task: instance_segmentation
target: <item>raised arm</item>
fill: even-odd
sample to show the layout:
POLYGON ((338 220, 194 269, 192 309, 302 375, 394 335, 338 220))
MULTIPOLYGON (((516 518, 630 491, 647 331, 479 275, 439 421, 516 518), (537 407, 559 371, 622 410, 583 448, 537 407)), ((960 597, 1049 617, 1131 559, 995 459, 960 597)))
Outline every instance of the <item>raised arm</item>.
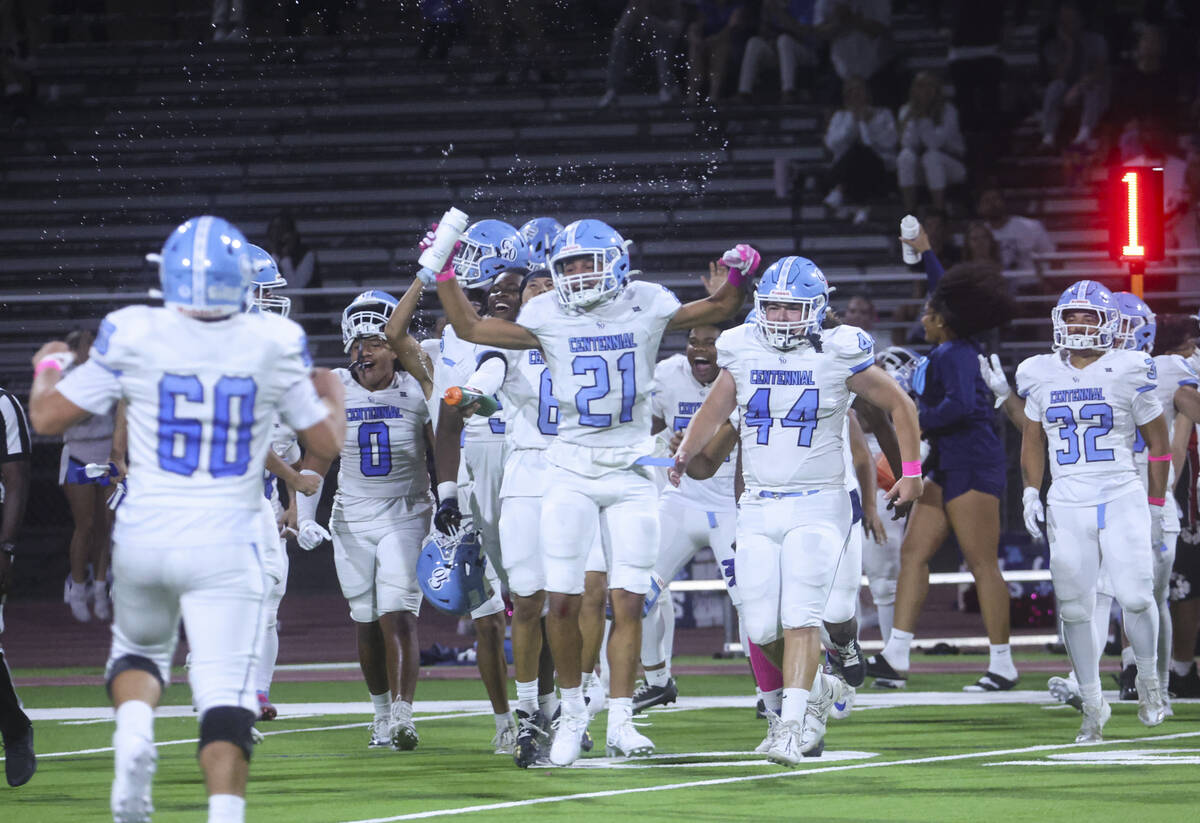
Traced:
POLYGON ((503 348, 518 349, 541 348, 537 337, 527 329, 513 322, 494 317, 480 318, 468 301, 461 287, 453 276, 438 275, 437 292, 447 318, 460 338, 466 341, 503 348))
POLYGON ((722 369, 701 407, 693 417, 674 456, 675 464, 668 472, 668 478, 673 485, 678 485, 692 457, 700 452, 713 438, 721 426, 727 422, 737 405, 736 385, 732 376, 727 370, 722 369))
POLYGON ((746 287, 751 284, 753 277, 761 262, 761 257, 757 251, 747 244, 740 244, 722 254, 721 262, 728 267, 728 278, 718 289, 707 297, 681 306, 668 323, 667 330, 691 329, 696 326, 719 324, 733 316, 741 306, 744 299, 746 287))

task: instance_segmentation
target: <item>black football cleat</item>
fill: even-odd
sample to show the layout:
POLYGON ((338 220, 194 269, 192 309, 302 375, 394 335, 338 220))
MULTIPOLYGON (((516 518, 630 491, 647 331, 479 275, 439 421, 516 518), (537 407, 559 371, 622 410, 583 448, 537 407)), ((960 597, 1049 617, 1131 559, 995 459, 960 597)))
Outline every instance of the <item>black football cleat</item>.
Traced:
POLYGON ((1139 699, 1136 686, 1136 682, 1138 671, 1136 664, 1132 664, 1123 667, 1119 675, 1115 676, 1119 690, 1120 699, 1126 701, 1135 701, 1139 699))
POLYGON ((541 711, 535 712, 532 716, 518 708, 515 714, 518 730, 513 756, 515 765, 521 768, 527 768, 536 763, 540 754, 544 748, 548 748, 550 740, 546 732, 543 728, 541 711))
POLYGON ((7 782, 12 787, 22 786, 30 780, 38 768, 33 747, 33 728, 31 723, 18 735, 3 737, 3 744, 5 752, 5 767, 7 782))
POLYGON ((674 678, 669 678, 665 686, 654 686, 644 682, 635 691, 632 698, 632 712, 636 714, 648 708, 659 705, 665 705, 676 702, 678 695, 678 690, 674 678))
POLYGON ((1200 674, 1197 669, 1197 665, 1193 662, 1187 674, 1180 676, 1173 671, 1169 672, 1168 690, 1171 697, 1186 698, 1200 697, 1200 674))
POLYGON ((875 679, 874 686, 880 688, 900 689, 905 687, 907 679, 907 672, 901 673, 894 669, 881 653, 868 659, 866 666, 866 675, 875 679))
POLYGON ((826 655, 827 660, 835 673, 839 675, 849 685, 856 688, 863 684, 866 674, 866 668, 865 659, 857 639, 853 638, 844 645, 832 644, 826 655))

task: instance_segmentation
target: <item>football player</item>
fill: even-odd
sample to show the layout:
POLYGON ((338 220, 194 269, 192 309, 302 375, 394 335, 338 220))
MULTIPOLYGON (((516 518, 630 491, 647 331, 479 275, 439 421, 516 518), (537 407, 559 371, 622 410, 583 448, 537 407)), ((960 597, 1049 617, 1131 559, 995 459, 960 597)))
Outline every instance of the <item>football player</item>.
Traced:
MULTIPOLYGON (((660 542, 654 573, 668 584, 703 547, 710 546, 736 609, 741 607, 733 573, 734 538, 736 522, 736 501, 734 491, 735 462, 727 456, 711 479, 701 481, 686 477, 678 488, 669 485, 660 496, 658 507, 660 542)), ((721 329, 708 324, 689 329, 685 352, 666 358, 655 366, 652 434, 668 428, 673 432, 682 433, 703 401, 718 373, 716 362, 716 341, 721 329)), ((646 680, 633 694, 634 714, 650 707, 674 702, 679 693, 671 672, 674 625, 674 604, 669 592, 662 592, 643 620, 641 658, 646 680)))
POLYGON ((1081 691, 1083 718, 1077 742, 1099 741, 1112 709, 1101 696, 1097 652, 1092 626, 1101 556, 1125 615, 1125 625, 1138 665, 1139 720, 1151 727, 1163 720, 1162 694, 1157 675, 1156 650, 1159 612, 1155 606, 1152 547, 1160 546, 1174 508, 1167 508, 1165 497, 1171 457, 1161 400, 1155 395, 1157 372, 1153 359, 1143 353, 1114 348, 1121 318, 1115 297, 1098 282, 1083 280, 1065 290, 1051 313, 1056 351, 1026 359, 1017 369, 1017 391, 1025 399, 1021 457, 1025 525, 1035 540, 1041 537, 1040 523, 1045 522, 1051 553, 1050 567, 1066 645, 1081 691), (1136 431, 1141 433, 1149 452, 1149 489, 1142 487, 1132 453, 1136 431), (1051 484, 1045 509, 1040 498, 1048 447, 1051 457, 1051 484))
MULTIPOLYGON (((341 324, 345 350, 350 356, 349 366, 332 372, 345 388, 348 433, 341 454, 338 482, 328 531, 315 521, 320 492, 297 498, 299 533, 296 542, 307 551, 332 538, 337 576, 357 631, 359 660, 374 708, 369 747, 412 750, 420 741, 412 717, 412 703, 419 671, 417 620, 422 596, 416 581, 416 563, 433 513, 425 454, 433 439, 426 399, 432 387, 419 359, 401 363, 386 341, 384 329, 398 301, 385 291, 369 290, 357 296, 343 311, 341 324)), ((305 454, 304 468, 323 478, 332 460, 305 454)))
MULTIPOLYGON (((438 478, 438 509, 434 521, 438 530, 447 535, 458 529, 465 516, 458 499, 462 493, 472 527, 480 532, 494 591, 492 598, 471 612, 477 639, 477 665, 492 704, 496 726, 494 752, 513 755, 518 730, 507 700, 507 666, 504 654, 505 607, 496 573, 507 571, 502 555, 500 531, 500 491, 509 441, 503 404, 491 417, 473 413, 474 405, 469 406, 465 418, 461 408, 442 402, 439 410, 435 452, 438 478)), ((486 294, 487 314, 511 321, 520 309, 521 285, 528 271, 526 243, 518 230, 501 220, 485 219, 468 226, 449 265, 464 287, 486 294)), ((507 364, 502 353, 461 339, 449 325, 442 335, 435 393, 441 398, 453 386, 472 388, 474 378, 491 396, 503 380, 507 364), (485 374, 472 378, 479 367, 485 374)))
POLYGON ((722 370, 677 450, 669 479, 678 484, 693 456, 701 451, 736 409, 741 412, 742 467, 745 485, 738 516, 736 572, 749 636, 784 673, 781 718, 786 728, 767 754, 772 761, 791 765, 822 745, 826 717, 842 691, 841 680, 820 673, 822 617, 851 528, 851 500, 845 489, 843 429, 852 391, 893 415, 905 462, 903 477, 892 490, 891 498, 903 504, 920 495, 919 434, 914 405, 894 381, 874 365, 872 338, 850 325, 821 330, 830 287, 821 272, 809 259, 787 256, 767 269, 755 292, 756 323, 727 331, 717 340, 718 364, 722 370))
POLYGON ((181 614, 192 653, 188 676, 200 716, 199 761, 207 780, 210 821, 242 821, 256 699, 251 678, 261 626, 264 573, 255 535, 261 527, 263 469, 274 414, 297 432, 311 455, 331 460, 340 449, 344 427, 341 385, 327 373, 313 373, 304 333, 294 322, 267 313, 243 314, 252 273, 246 240, 233 225, 208 215, 186 221, 172 233, 157 257, 165 307, 132 306, 110 313, 102 323, 87 362, 62 381, 53 342, 36 355, 30 419, 40 434, 57 434, 90 413, 106 413, 120 397, 126 400, 130 455, 127 496, 117 512, 113 542, 114 600, 113 644, 107 667, 108 689, 116 708, 115 775, 111 796, 114 821, 149 821, 152 808, 150 790, 157 759, 152 716, 167 682, 181 614))
MULTIPOLYGON (((657 493, 647 459, 652 448, 650 399, 654 362, 664 331, 718 322, 733 314, 741 303, 745 271, 735 271, 717 295, 682 306, 669 289, 629 280, 630 264, 625 239, 601 221, 585 219, 572 223, 556 236, 549 259, 555 291, 533 298, 514 321, 474 316, 456 279, 441 272, 436 278, 439 297, 459 337, 481 344, 521 350, 540 348, 548 366, 560 409, 559 434, 547 450, 546 494, 539 518, 549 602, 547 629, 562 691, 563 710, 549 757, 555 765, 568 765, 578 757, 589 716, 581 689, 581 641, 579 617, 587 554, 599 529, 611 557, 609 579, 614 621, 608 647, 610 686, 607 747, 610 754, 641 755, 652 753, 654 744, 632 726, 632 697, 643 606, 658 546, 657 493)), ((750 268, 749 250, 742 265, 750 268)))

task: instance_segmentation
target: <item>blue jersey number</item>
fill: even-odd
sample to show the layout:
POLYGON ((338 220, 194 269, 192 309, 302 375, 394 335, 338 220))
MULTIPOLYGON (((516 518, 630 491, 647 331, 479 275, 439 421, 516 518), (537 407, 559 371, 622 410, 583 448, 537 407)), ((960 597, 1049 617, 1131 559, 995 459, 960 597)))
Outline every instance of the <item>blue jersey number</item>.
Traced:
POLYGON ((1045 417, 1048 422, 1060 424, 1059 437, 1064 445, 1055 452, 1058 465, 1073 465, 1079 461, 1081 456, 1079 422, 1090 423, 1083 432, 1082 443, 1082 456, 1085 462, 1104 462, 1114 460, 1114 450, 1100 447, 1097 441, 1111 431, 1113 423, 1113 411, 1110 405, 1102 403, 1088 403, 1079 409, 1077 422, 1076 416, 1070 407, 1065 405, 1051 406, 1046 410, 1045 417))
POLYGON ((556 436, 558 432, 558 403, 553 394, 552 381, 548 367, 541 371, 539 383, 538 430, 545 435, 556 436))
MULTIPOLYGON (((572 362, 573 375, 591 374, 593 385, 580 388, 575 399, 581 425, 603 429, 612 425, 612 415, 607 413, 592 413, 589 408, 592 401, 602 399, 609 394, 611 387, 609 363, 600 355, 577 355, 572 362)), ((616 364, 621 384, 621 407, 618 420, 621 424, 631 422, 634 402, 636 397, 636 377, 634 352, 630 351, 619 356, 616 364)))
MULTIPOLYGON (((811 446, 812 437, 818 422, 819 389, 805 389, 784 418, 778 420, 783 428, 798 428, 797 445, 803 447, 811 446)), ((770 388, 758 388, 747 403, 744 421, 747 426, 758 428, 756 442, 761 445, 766 445, 769 441, 770 430, 774 422, 770 410, 770 388)))
POLYGON ((358 433, 358 444, 360 452, 360 470, 363 477, 386 477, 391 471, 390 434, 386 423, 381 420, 361 423, 358 433))
MULTIPOLYGON (((252 378, 223 376, 215 384, 213 394, 212 434, 210 442, 209 471, 213 477, 240 476, 249 468, 256 385, 252 378), (229 454, 231 441, 233 454, 229 454)), ((204 423, 198 419, 177 416, 176 405, 180 399, 193 403, 204 403, 204 387, 196 375, 163 374, 159 384, 158 455, 160 467, 166 471, 190 477, 199 468, 201 447, 204 434, 204 423)))
MULTIPOLYGON (((489 427, 493 434, 504 434, 506 431, 506 424, 499 415, 488 418, 489 427)), ((498 411, 503 409, 503 404, 497 396, 496 399, 498 411)))

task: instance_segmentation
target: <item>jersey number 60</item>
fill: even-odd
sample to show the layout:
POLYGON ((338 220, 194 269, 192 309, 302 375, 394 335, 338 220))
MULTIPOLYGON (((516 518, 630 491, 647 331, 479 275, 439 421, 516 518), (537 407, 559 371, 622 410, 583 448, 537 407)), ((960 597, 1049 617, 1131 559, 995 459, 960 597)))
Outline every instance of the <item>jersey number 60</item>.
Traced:
MULTIPOLYGON (((223 376, 214 384, 212 422, 209 434, 209 473, 214 477, 241 476, 248 470, 256 391, 256 384, 252 378, 223 376), (237 402, 237 419, 233 420, 235 398, 237 402), (231 441, 233 454, 229 454, 231 441)), ((176 404, 179 397, 191 403, 205 402, 204 386, 196 375, 163 374, 159 384, 159 422, 157 450, 160 468, 170 472, 190 477, 199 467, 202 444, 206 440, 203 420, 176 416, 176 404)))

